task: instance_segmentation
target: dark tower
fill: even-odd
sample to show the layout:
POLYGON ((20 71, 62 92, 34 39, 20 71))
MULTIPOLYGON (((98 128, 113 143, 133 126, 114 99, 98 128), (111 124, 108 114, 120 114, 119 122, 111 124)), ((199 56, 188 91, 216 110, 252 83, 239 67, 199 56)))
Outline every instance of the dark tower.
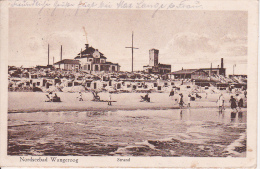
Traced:
POLYGON ((221 68, 224 68, 224 65, 223 58, 221 58, 221 68))
POLYGON ((159 50, 155 49, 150 49, 149 52, 149 66, 158 66, 158 60, 159 50))

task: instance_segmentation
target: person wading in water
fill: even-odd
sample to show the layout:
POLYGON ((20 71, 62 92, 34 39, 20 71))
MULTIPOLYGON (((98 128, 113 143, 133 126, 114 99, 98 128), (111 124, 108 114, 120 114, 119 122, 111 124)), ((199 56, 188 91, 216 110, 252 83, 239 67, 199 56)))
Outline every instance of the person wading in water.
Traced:
POLYGON ((237 108, 236 99, 232 96, 231 95, 230 101, 231 105, 231 109, 234 110, 235 108, 236 112, 238 111, 237 108))

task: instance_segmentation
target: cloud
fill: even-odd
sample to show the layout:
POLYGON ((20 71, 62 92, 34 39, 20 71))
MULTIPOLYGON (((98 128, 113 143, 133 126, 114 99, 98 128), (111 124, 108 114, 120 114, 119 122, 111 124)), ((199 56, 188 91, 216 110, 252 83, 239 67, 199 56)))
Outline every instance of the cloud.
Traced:
POLYGON ((232 47, 228 47, 226 50, 225 56, 226 55, 228 57, 244 56, 247 56, 247 47, 245 46, 230 46, 232 47))
POLYGON ((220 54, 227 57, 248 56, 247 55, 247 37, 234 35, 235 34, 228 34, 224 36, 220 39, 221 47, 221 49, 219 53, 220 54))
POLYGON ((166 48, 168 48, 168 50, 172 50, 174 53, 178 53, 180 55, 193 55, 197 53, 198 52, 210 53, 214 53, 217 52, 217 46, 212 43, 214 42, 211 42, 208 36, 204 34, 198 34, 187 32, 185 33, 180 33, 174 36, 174 37, 168 44, 166 48))
POLYGON ((219 62, 220 58, 227 58, 231 57, 231 59, 235 62, 242 58, 247 59, 247 38, 242 36, 237 36, 233 34, 228 34, 221 38, 213 38, 205 34, 199 34, 188 32, 183 32, 175 35, 161 51, 160 49, 160 58, 163 58, 163 61, 174 64, 192 64, 201 63, 199 64, 206 63, 219 62))
POLYGON ((227 34, 220 39, 221 41, 221 43, 231 43, 242 44, 246 44, 247 42, 247 37, 245 36, 238 36, 234 34, 229 34, 231 33, 227 34))

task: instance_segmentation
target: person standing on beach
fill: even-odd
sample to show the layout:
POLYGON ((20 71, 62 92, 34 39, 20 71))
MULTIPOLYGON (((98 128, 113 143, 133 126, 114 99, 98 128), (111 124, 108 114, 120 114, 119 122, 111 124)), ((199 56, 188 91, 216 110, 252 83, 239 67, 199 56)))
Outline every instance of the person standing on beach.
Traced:
POLYGON ((223 94, 220 94, 220 95, 217 101, 217 102, 219 108, 219 110, 221 113, 224 108, 224 99, 223 94))
POLYGON ((187 107, 190 107, 191 95, 189 93, 187 103, 187 107))
POLYGON ((243 106, 243 98, 238 94, 237 93, 237 98, 239 110, 241 110, 241 109, 243 106))
POLYGON ((232 96, 231 95, 230 101, 231 105, 231 109, 234 110, 235 109, 237 113, 237 108, 236 99, 232 96))
POLYGON ((112 96, 110 91, 109 93, 109 98, 108 105, 110 105, 111 107, 112 103, 111 105, 112 101, 112 96))
POLYGON ((185 107, 182 105, 184 105, 183 96, 181 92, 179 95, 180 96, 179 99, 179 107, 181 108, 185 107))
POLYGON ((244 93, 245 98, 247 98, 247 90, 245 90, 244 93))
POLYGON ((53 100, 53 93, 51 92, 49 92, 49 98, 52 103, 53 100))
POLYGON ((229 94, 233 93, 232 92, 232 87, 230 86, 228 87, 229 91, 229 94))

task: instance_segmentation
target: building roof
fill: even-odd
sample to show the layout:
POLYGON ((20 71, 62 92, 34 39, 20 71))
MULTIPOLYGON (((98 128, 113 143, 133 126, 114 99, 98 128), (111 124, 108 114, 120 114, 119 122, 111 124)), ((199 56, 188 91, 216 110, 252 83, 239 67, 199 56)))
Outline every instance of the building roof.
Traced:
POLYGON ((40 68, 52 68, 52 65, 42 66, 43 65, 38 65, 34 68, 42 69, 40 68))
MULTIPOLYGON (((98 49, 92 48, 94 47, 89 47, 88 43, 87 45, 86 43, 86 49, 82 51, 79 53, 78 54, 75 58, 75 59, 84 58, 93 58, 93 53, 98 49)), ((103 53, 99 52, 100 54, 100 58, 102 58, 106 59, 106 58, 103 53)))
POLYGON ((201 70, 199 69, 182 69, 184 70, 181 70, 177 71, 171 73, 173 74, 191 74, 196 71, 201 70))
POLYGON ((107 64, 112 65, 116 65, 121 66, 117 63, 107 62, 103 63, 99 63, 102 64, 107 64))
POLYGON ((171 65, 169 64, 163 64, 160 63, 159 62, 158 67, 171 68, 171 65))
POLYGON ((158 66, 154 66, 146 65, 142 67, 152 68, 155 67, 161 68, 163 67, 167 68, 171 68, 171 65, 169 64, 163 64, 159 63, 158 66))
POLYGON ((206 70, 214 70, 225 69, 227 68, 201 68, 199 69, 206 70))
POLYGON ((79 64, 79 60, 69 59, 64 59, 60 61, 55 63, 54 65, 63 64, 79 64))
POLYGON ((149 50, 155 50, 160 51, 158 49, 153 48, 151 49, 149 50))

